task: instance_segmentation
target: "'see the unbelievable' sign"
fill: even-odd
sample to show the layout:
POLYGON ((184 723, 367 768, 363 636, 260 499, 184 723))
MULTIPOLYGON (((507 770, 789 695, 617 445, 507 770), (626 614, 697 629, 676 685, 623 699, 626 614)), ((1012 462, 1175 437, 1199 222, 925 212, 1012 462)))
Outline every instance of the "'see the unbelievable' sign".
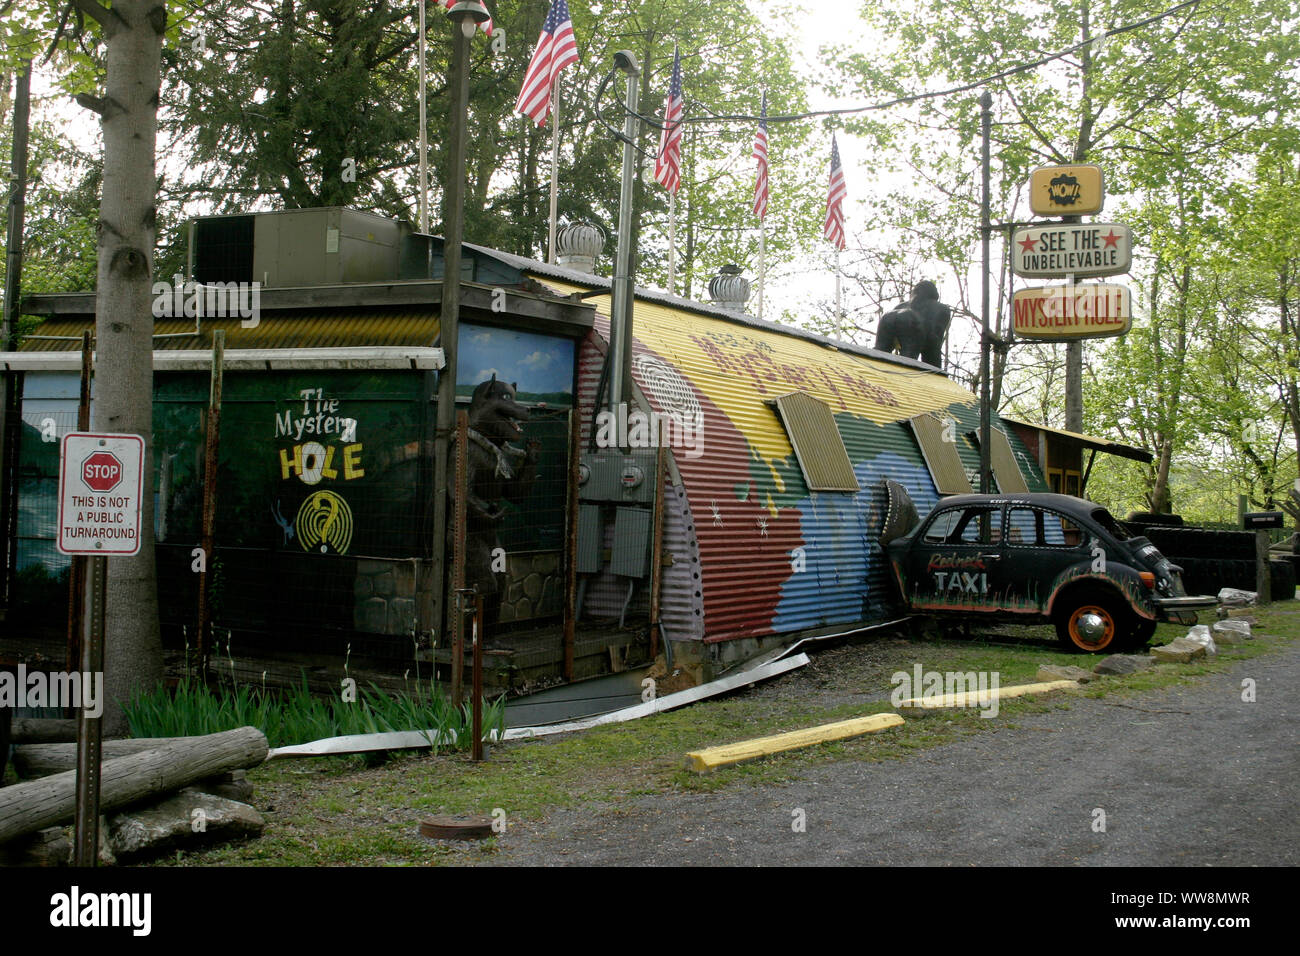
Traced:
POLYGON ((1132 259, 1132 238, 1129 226, 1113 223, 1070 224, 1028 226, 1014 232, 1012 247, 1012 270, 1016 275, 1030 277, 1064 278, 1071 275, 1078 277, 1095 277, 1121 274, 1130 271, 1132 259))
POLYGON ((1102 169, 1094 165, 1042 166, 1031 173, 1030 184, 1031 209, 1035 215, 1060 216, 1090 215, 1100 212, 1104 203, 1104 191, 1102 169))
POLYGON ((71 433, 64 436, 61 449, 57 548, 60 552, 73 555, 130 556, 139 552, 144 443, 138 435, 71 433))
POLYGON ((1128 287, 1116 284, 1096 283, 1021 289, 1013 293, 1014 330, 1017 337, 1044 340, 1065 340, 1117 336, 1126 333, 1131 325, 1131 302, 1128 287))

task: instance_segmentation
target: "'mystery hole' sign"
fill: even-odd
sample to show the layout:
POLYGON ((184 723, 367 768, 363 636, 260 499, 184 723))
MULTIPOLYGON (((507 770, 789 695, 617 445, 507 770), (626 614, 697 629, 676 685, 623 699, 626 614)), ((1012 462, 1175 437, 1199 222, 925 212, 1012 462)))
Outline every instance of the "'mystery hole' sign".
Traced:
POLYGON ((70 433, 64 436, 61 449, 57 546, 60 552, 73 555, 130 556, 139 552, 144 442, 139 435, 70 433))

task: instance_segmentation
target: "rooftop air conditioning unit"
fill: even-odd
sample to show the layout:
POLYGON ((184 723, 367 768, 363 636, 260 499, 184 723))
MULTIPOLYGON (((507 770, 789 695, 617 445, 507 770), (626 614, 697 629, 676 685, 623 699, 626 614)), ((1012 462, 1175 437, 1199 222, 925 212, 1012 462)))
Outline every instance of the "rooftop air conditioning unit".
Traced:
POLYGON ((197 282, 260 282, 265 289, 397 280, 399 273, 399 253, 404 236, 412 231, 408 223, 341 207, 314 208, 199 218, 191 222, 189 257, 190 273, 197 282))

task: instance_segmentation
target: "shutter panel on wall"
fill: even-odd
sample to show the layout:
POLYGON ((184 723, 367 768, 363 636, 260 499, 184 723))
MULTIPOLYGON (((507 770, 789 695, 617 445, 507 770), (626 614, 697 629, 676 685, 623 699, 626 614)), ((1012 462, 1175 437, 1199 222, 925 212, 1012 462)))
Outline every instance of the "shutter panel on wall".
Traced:
POLYGON ((955 423, 945 424, 929 412, 912 418, 908 421, 915 435, 930 474, 940 495, 971 493, 972 488, 956 447, 957 432, 955 423))
POLYGON ((805 393, 795 392, 776 399, 775 403, 778 413, 793 447, 807 486, 810 491, 833 491, 856 492, 860 489, 836 422, 828 406, 819 400, 805 393))

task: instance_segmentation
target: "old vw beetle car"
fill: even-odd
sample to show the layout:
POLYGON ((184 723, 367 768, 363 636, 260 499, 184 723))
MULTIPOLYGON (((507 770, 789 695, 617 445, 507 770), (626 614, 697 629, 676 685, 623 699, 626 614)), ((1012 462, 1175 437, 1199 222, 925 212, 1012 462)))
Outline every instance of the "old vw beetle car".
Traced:
POLYGON ((1030 494, 1009 496, 969 494, 945 498, 911 531, 885 545, 902 597, 912 612, 925 615, 997 618, 1031 623, 1052 622, 1066 648, 1086 652, 1113 651, 1146 645, 1159 621, 1194 624, 1197 610, 1216 606, 1215 596, 1186 596, 1178 567, 1170 563, 1147 538, 1131 536, 1101 505, 1064 494, 1030 494))

